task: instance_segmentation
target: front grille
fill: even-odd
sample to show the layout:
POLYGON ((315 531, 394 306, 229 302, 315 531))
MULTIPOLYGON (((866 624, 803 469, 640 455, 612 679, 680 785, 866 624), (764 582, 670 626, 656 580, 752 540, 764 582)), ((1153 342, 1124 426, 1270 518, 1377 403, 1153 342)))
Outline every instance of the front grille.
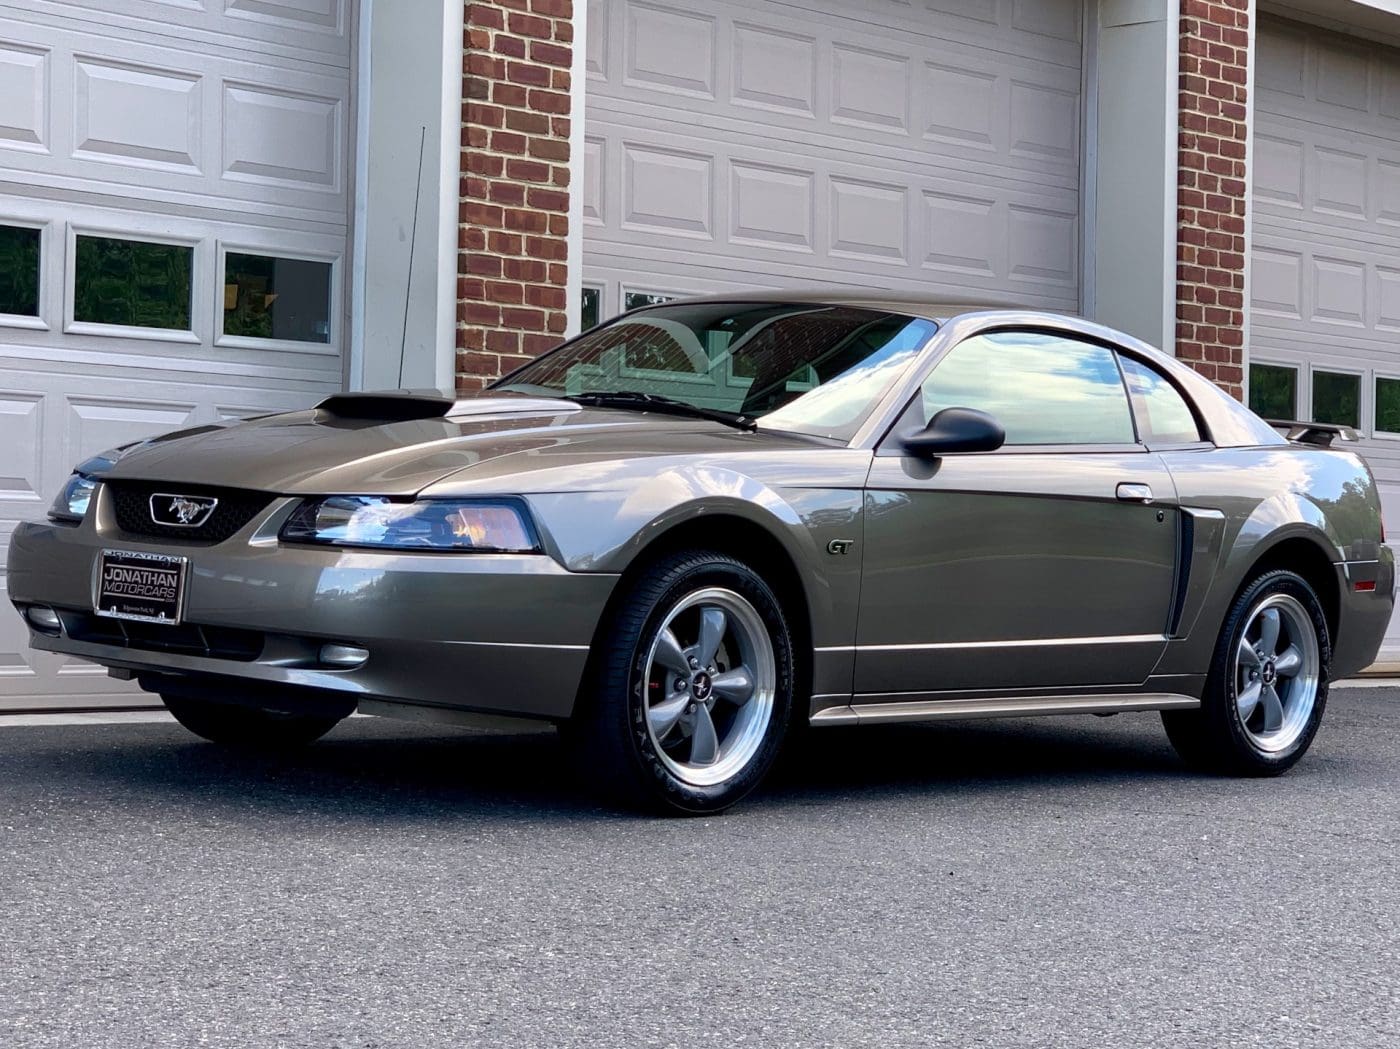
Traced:
POLYGON ((264 636, 261 632, 224 627, 202 626, 194 624, 166 625, 109 618, 83 612, 60 610, 66 635, 78 641, 149 651, 159 651, 246 662, 257 659, 263 650, 264 636))
POLYGON ((181 540, 210 544, 223 542, 245 527, 252 519, 268 507, 274 498, 271 494, 239 489, 188 486, 176 483, 161 483, 122 481, 108 481, 103 484, 111 495, 118 526, 122 532, 132 535, 181 540), (179 527, 162 524, 151 519, 150 497, 157 493, 164 493, 217 498, 218 503, 207 521, 198 527, 179 527))

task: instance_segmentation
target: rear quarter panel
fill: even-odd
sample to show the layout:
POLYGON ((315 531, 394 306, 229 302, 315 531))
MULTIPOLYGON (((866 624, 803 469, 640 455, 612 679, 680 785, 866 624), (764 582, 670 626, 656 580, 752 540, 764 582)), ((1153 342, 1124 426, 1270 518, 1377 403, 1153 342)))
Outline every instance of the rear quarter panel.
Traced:
POLYGON ((1348 588, 1342 591, 1334 646, 1336 670, 1350 674, 1372 660, 1393 606, 1393 565, 1389 549, 1382 543, 1379 500, 1373 479, 1362 460, 1353 453, 1290 444, 1253 447, 1168 451, 1162 455, 1173 475, 1182 507, 1221 511, 1224 516, 1213 562, 1197 555, 1190 572, 1211 572, 1211 585, 1193 621, 1182 621, 1184 639, 1169 646, 1158 669, 1160 674, 1201 674, 1207 669, 1222 623, 1231 603, 1259 564, 1279 543, 1298 537, 1313 543, 1334 566, 1352 562, 1357 571, 1374 573, 1377 591, 1359 603, 1348 588))

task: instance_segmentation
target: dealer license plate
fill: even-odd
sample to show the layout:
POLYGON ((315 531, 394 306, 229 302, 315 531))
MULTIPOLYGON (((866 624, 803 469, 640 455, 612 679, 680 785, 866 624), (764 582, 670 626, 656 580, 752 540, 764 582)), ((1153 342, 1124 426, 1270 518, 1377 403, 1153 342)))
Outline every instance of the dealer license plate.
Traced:
POLYGON ((104 550, 101 555, 94 602, 95 612, 100 616, 162 624, 177 624, 181 619, 188 558, 128 551, 104 550))

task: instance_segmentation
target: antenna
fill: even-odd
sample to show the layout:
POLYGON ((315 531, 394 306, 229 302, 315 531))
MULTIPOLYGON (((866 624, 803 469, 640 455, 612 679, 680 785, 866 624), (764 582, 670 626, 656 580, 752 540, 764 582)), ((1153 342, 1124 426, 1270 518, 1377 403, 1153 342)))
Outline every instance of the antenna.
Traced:
POLYGON ((423 164, 426 134, 426 125, 420 125, 420 144, 414 206, 410 242, 410 252, 407 270, 398 374, 398 387, 403 388, 403 376, 406 348, 406 340, 414 256, 416 252, 416 236, 421 198, 423 164))

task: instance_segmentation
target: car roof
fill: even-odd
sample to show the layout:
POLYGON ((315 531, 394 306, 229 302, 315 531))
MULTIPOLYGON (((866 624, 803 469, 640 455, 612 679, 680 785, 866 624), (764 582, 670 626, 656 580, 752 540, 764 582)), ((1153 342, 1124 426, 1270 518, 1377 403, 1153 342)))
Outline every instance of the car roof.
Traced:
POLYGON ((1175 376, 1179 387, 1189 394, 1204 418, 1213 442, 1223 446, 1252 446, 1285 443, 1281 435, 1212 382, 1174 357, 1133 337, 1077 316, 1072 310, 1032 306, 1009 299, 969 294, 943 297, 880 289, 831 287, 794 290, 761 289, 674 300, 632 310, 626 316, 681 303, 749 303, 831 305, 878 310, 931 320, 943 326, 967 315, 1002 313, 1020 323, 1034 323, 1034 316, 1062 318, 1066 329, 1084 336, 1103 338, 1141 355, 1175 376))
POLYGON ((1069 314, 1067 310, 1028 305, 1011 299, 971 294, 957 297, 940 297, 880 289, 838 287, 811 289, 761 289, 680 299, 641 308, 638 312, 664 305, 674 305, 678 303, 784 303, 841 306, 889 311, 932 320, 944 320, 967 313, 994 310, 1033 310, 1040 312, 1069 314))

